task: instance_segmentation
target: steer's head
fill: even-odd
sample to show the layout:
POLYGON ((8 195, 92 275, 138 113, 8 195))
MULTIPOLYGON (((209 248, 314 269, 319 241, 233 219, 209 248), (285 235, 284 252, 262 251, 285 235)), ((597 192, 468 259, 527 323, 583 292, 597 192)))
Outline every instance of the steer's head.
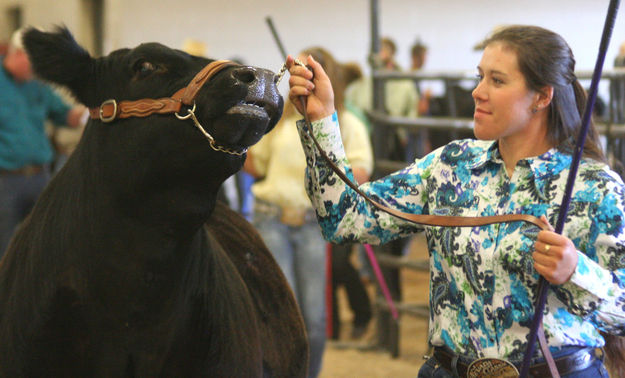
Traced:
MULTIPOLYGON (((276 124, 282 113, 283 100, 276 87, 276 75, 270 71, 250 66, 232 65, 218 72, 202 86, 194 100, 196 120, 213 139, 217 149, 212 148, 204 132, 197 128, 192 119, 180 120, 173 114, 154 114, 144 117, 120 118, 107 123, 99 119, 91 119, 79 148, 78 155, 95 154, 89 161, 97 165, 107 184, 115 185, 113 189, 128 193, 140 191, 149 196, 149 190, 158 190, 165 182, 169 191, 175 191, 175 187, 184 187, 185 191, 215 191, 224 180, 241 168, 245 155, 230 154, 222 151, 241 151, 255 143, 276 124)), ((199 57, 155 43, 144 43, 135 48, 117 50, 104 57, 94 58, 78 45, 67 29, 59 28, 50 33, 29 28, 24 34, 23 41, 37 76, 47 81, 67 87, 80 102, 91 108, 98 108, 104 102, 112 99, 117 102, 170 97, 183 88, 212 60, 199 57)), ((178 114, 185 117, 191 107, 183 106, 178 114)))

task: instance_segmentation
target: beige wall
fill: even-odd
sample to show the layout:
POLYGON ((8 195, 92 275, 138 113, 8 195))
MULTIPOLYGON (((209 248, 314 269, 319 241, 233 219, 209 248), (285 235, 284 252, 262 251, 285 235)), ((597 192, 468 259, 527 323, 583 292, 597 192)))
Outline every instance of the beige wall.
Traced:
MULTIPOLYGON (((204 41, 208 46, 208 55, 217 58, 241 57, 249 63, 275 70, 279 69, 282 59, 265 22, 266 15, 272 17, 287 49, 293 53, 312 45, 321 45, 328 48, 341 60, 355 60, 366 66, 370 38, 369 21, 369 1, 365 0, 147 0, 105 0, 105 52, 122 47, 131 47, 146 41, 157 41, 173 47, 181 47, 186 37, 204 41)), ((399 63, 408 66, 408 49, 418 35, 430 48, 426 70, 474 70, 480 56, 470 48, 494 27, 506 23, 536 24, 552 29, 565 37, 573 49, 578 61, 578 69, 593 69, 608 0, 525 0, 521 1, 479 0, 470 1, 462 0, 379 0, 381 34, 390 36, 396 40, 399 48, 398 57, 399 63)), ((86 45, 90 40, 87 23, 81 15, 85 0, 0 0, 0 40, 9 38, 4 19, 7 7, 17 4, 23 5, 25 23, 45 27, 63 22, 74 32, 78 41, 86 45)), ((609 69, 620 43, 625 39, 625 14, 618 18, 606 64, 609 69)))
POLYGON ((10 31, 7 30, 6 13, 7 8, 18 5, 22 7, 22 15, 23 19, 26 24, 44 28, 50 27, 54 23, 64 23, 72 30, 79 30, 79 24, 80 18, 76 16, 80 13, 80 4, 81 0, 64 0, 58 1, 34 0, 9 0, 11 1, 0 0, 0 40, 7 40, 10 36, 10 31))

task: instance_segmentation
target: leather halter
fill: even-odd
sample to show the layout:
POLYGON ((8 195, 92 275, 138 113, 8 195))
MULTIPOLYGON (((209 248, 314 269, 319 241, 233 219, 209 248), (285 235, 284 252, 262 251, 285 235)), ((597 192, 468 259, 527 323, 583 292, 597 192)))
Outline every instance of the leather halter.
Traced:
POLYGON ((161 114, 178 113, 181 109, 183 105, 190 106, 194 105, 194 100, 198 92, 201 88, 210 78, 223 69, 237 64, 228 60, 218 60, 210 63, 201 70, 190 82, 186 87, 182 88, 176 92, 170 97, 166 98, 154 99, 147 98, 133 101, 122 101, 118 102, 114 99, 105 100, 99 107, 90 108, 89 111, 91 119, 99 120, 106 123, 119 119, 134 117, 145 117, 154 114, 161 114))

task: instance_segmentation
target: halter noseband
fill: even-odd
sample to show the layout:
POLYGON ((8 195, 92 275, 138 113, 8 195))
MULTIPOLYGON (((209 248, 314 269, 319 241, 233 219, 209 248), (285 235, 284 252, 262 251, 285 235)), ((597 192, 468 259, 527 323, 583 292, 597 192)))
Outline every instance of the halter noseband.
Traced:
POLYGON ((209 141, 212 148, 217 151, 235 155, 243 155, 247 150, 236 151, 231 149, 216 145, 213 137, 207 132, 203 128, 195 116, 195 97, 204 84, 217 73, 223 69, 237 64, 228 60, 218 60, 210 63, 201 70, 190 82, 187 86, 175 92, 172 96, 167 98, 153 99, 148 98, 132 101, 122 101, 118 102, 114 99, 105 100, 99 107, 89 108, 90 119, 99 120, 104 123, 109 123, 117 119, 136 117, 145 117, 154 114, 166 114, 175 113, 176 117, 182 120, 187 119, 191 117, 195 125, 209 141), (182 108, 182 105, 193 108, 188 110, 188 114, 182 117, 178 114, 182 108))

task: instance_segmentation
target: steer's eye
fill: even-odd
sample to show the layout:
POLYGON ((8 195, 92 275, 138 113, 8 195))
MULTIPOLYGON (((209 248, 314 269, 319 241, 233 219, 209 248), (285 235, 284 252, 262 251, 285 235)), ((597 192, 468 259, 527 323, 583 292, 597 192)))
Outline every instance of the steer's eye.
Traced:
POLYGON ((137 74, 141 77, 144 77, 150 74, 156 70, 156 66, 151 63, 147 61, 139 61, 135 66, 135 70, 137 74))

